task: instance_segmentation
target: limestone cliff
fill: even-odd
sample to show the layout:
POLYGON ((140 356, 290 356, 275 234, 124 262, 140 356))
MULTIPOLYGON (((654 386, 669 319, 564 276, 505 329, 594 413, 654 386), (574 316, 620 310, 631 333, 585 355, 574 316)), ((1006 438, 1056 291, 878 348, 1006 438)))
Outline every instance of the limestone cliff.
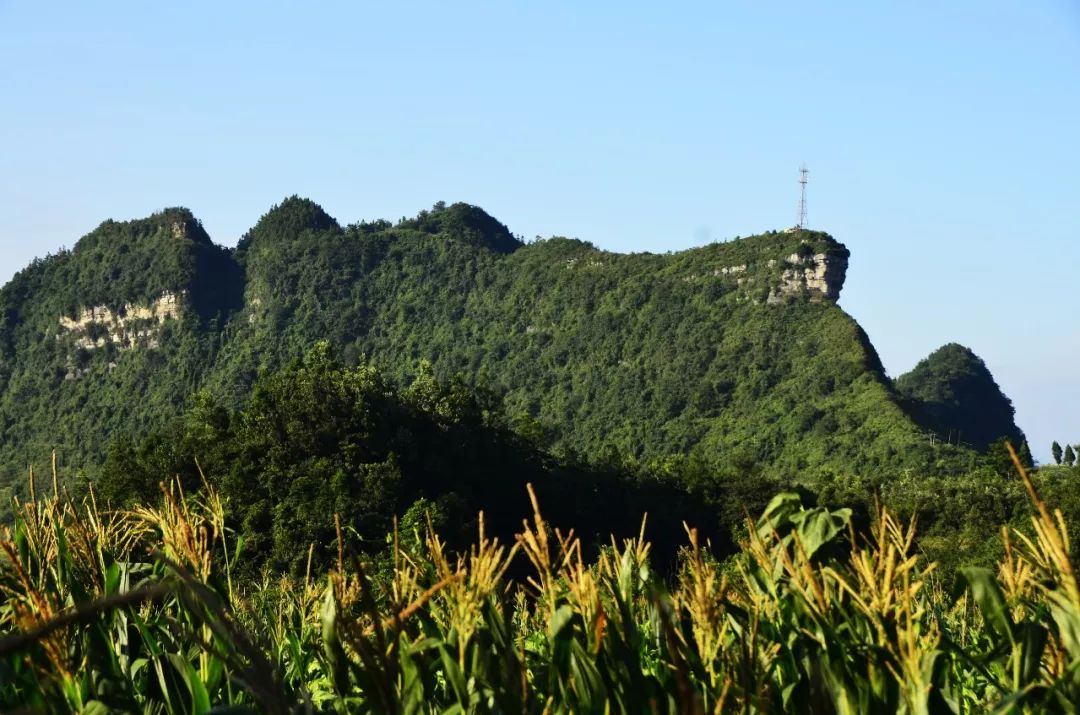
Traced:
POLYGON ((128 303, 115 311, 104 305, 85 307, 77 317, 61 316, 59 320, 60 329, 56 335, 58 341, 68 341, 69 347, 76 353, 68 355, 65 379, 74 379, 84 372, 77 355, 79 351, 93 351, 111 346, 118 350, 127 350, 139 347, 156 350, 159 346, 158 336, 162 324, 167 320, 180 318, 183 312, 183 293, 167 292, 148 304, 128 303))
POLYGON ((694 267, 699 269, 682 276, 682 282, 706 286, 714 282, 719 283, 721 295, 732 295, 737 303, 780 305, 799 300, 814 302, 834 302, 838 300, 845 278, 848 265, 849 250, 826 233, 801 229, 792 229, 706 246, 695 250, 694 267), (713 255, 716 261, 704 272, 700 272, 700 258, 713 255))
POLYGON ((808 255, 793 253, 784 260, 785 267, 780 277, 780 282, 769 294, 767 302, 771 304, 783 303, 787 298, 799 295, 806 295, 812 300, 837 300, 845 279, 848 262, 847 256, 839 253, 815 253, 808 255))

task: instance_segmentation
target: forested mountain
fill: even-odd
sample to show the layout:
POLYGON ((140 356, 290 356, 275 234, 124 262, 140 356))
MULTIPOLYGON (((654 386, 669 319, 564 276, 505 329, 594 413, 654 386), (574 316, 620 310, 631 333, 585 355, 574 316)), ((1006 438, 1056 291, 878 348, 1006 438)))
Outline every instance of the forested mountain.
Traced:
MULTIPOLYGON (((44 464, 55 447, 63 465, 95 474, 113 441, 133 441, 172 422, 203 388, 228 408, 241 408, 260 374, 279 369, 325 340, 333 356, 352 366, 366 358, 397 385, 408 385, 426 360, 441 381, 459 374, 465 385, 500 395, 513 429, 539 448, 583 462, 649 462, 661 471, 695 461, 710 473, 755 473, 809 480, 824 476, 916 470, 940 473, 970 468, 975 452, 933 442, 924 430, 961 427, 953 413, 915 404, 973 404, 993 381, 944 390, 909 375, 892 385, 863 330, 835 304, 847 268, 848 250, 825 233, 797 230, 775 232, 668 254, 616 254, 575 239, 554 238, 526 244, 477 206, 440 204, 412 219, 341 225, 313 202, 294 197, 271 209, 231 250, 215 246, 189 211, 171 208, 142 221, 105 222, 69 250, 35 261, 0 290, 0 463, 6 483, 20 483, 27 463, 44 464)), ((1020 434, 1003 412, 978 435, 963 426, 966 442, 1020 434)))
POLYGON ((176 414, 209 371, 230 312, 240 307, 244 276, 229 250, 214 245, 190 212, 173 208, 141 221, 105 222, 78 242, 74 249, 36 260, 0 289, 0 453, 4 481, 24 482, 27 464, 46 465, 50 451, 56 448, 62 465, 91 468, 99 462, 111 440, 144 431, 176 414))
POLYGON ((967 443, 982 452, 995 440, 1005 437, 1018 445, 1024 441, 1024 436, 1014 423, 1014 409, 1011 402, 1002 392, 983 361, 968 348, 951 342, 918 363, 916 367, 896 380, 896 388, 905 399, 914 417, 928 428, 960 443, 967 443))

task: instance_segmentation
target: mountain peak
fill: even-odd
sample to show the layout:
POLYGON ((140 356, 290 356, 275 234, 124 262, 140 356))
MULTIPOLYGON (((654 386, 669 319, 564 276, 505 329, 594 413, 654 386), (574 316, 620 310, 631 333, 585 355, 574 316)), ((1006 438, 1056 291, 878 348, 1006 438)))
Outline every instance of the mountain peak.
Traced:
POLYGON ((180 207, 166 209, 152 216, 151 220, 158 220, 164 225, 175 239, 186 239, 204 245, 212 245, 212 241, 200 222, 189 209, 180 207))
POLYGON ((102 243, 113 243, 125 241, 134 241, 139 242, 164 236, 176 239, 184 239, 206 245, 212 245, 212 241, 200 222, 189 209, 182 207, 171 207, 159 211, 146 218, 121 221, 110 219, 104 221, 76 243, 75 250, 87 250, 102 243))
POLYGON ((240 241, 237 248, 242 251, 254 241, 273 240, 291 240, 308 231, 318 232, 329 231, 339 232, 341 228, 337 221, 327 213, 320 205, 309 199, 293 195, 272 207, 240 241))
POLYGON ((894 384, 921 425, 944 436, 950 434, 982 451, 1002 436, 1018 444, 1025 438, 1013 420, 1015 411, 1011 402, 1003 393, 985 364, 970 348, 956 343, 949 343, 936 350, 920 362, 909 372, 897 378, 894 384))
POLYGON ((448 206, 443 202, 439 202, 429 211, 421 211, 415 218, 402 221, 398 224, 398 228, 411 229, 431 234, 444 234, 452 238, 461 239, 473 244, 483 246, 499 253, 510 253, 523 245, 510 231, 506 226, 477 206, 461 202, 454 203, 448 206))

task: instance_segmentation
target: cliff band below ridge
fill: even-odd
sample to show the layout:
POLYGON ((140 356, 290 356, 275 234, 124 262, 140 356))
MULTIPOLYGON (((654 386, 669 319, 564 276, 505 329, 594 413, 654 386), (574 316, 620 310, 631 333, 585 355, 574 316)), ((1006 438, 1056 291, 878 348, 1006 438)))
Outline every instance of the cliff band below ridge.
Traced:
POLYGON ((115 311, 104 305, 84 308, 78 318, 63 316, 59 319, 61 330, 57 336, 58 340, 68 335, 74 338, 73 346, 91 351, 111 343, 122 349, 134 347, 137 343, 145 341, 151 348, 157 347, 154 338, 157 326, 171 318, 178 318, 182 315, 181 294, 166 292, 149 304, 143 305, 129 303, 115 311))

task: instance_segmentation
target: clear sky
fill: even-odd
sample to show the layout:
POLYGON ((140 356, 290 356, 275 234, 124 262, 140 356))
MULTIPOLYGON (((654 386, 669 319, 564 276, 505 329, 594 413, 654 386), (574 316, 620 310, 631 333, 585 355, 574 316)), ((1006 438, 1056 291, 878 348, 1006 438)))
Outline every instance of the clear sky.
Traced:
POLYGON ((505 3, 39 2, 0 0, 0 281, 37 256, 71 244, 105 218, 139 218, 168 205, 191 207, 217 242, 231 245, 272 205, 293 192, 310 197, 343 222, 411 215, 439 200, 477 203, 525 237, 568 234, 617 251, 668 251, 794 224, 798 165, 810 165, 809 224, 844 241, 854 254, 840 304, 864 326, 894 377, 944 342, 958 341, 976 350, 1013 400, 1037 458, 1048 459, 1050 439, 1080 443, 1080 5, 1069 0, 910 2, 565 2, 505 3))

